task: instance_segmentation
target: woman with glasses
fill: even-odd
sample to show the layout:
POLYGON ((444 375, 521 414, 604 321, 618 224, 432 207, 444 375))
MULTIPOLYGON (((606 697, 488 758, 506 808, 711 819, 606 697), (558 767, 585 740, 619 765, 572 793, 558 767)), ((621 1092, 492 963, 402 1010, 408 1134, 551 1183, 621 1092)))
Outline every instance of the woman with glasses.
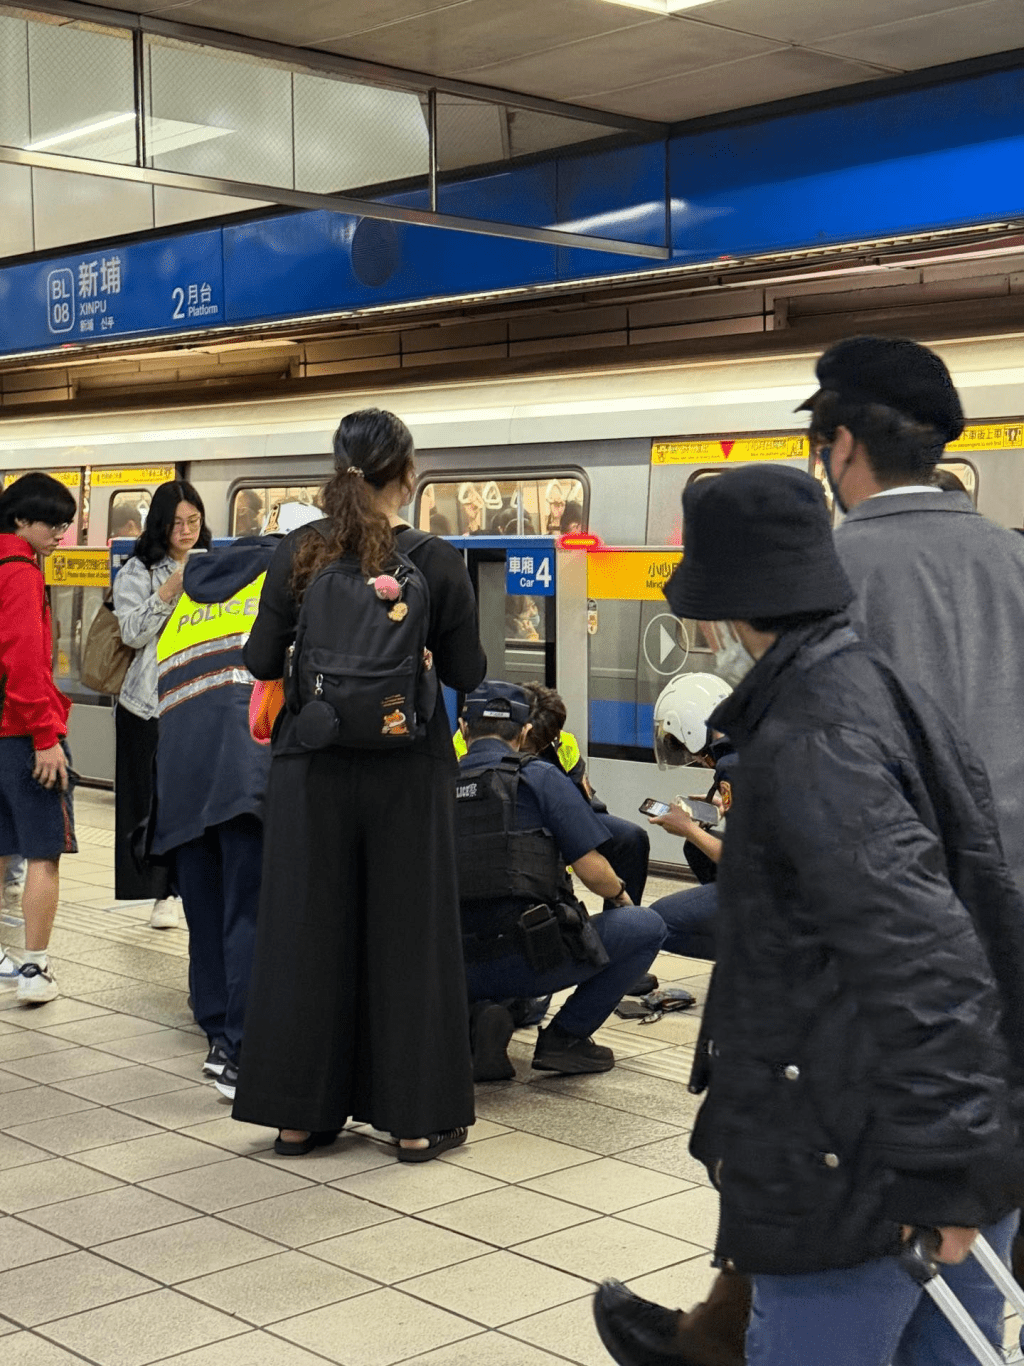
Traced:
POLYGON ((181 594, 184 565, 193 549, 207 550, 212 543, 202 499, 192 485, 182 480, 163 483, 154 493, 143 532, 136 542, 133 556, 121 568, 114 582, 113 603, 123 643, 136 650, 115 708, 116 755, 115 778, 116 816, 115 897, 124 900, 154 899, 150 923, 153 928, 173 928, 179 924, 179 901, 171 896, 168 869, 154 866, 140 873, 131 856, 131 834, 149 816, 153 786, 153 771, 158 735, 157 641, 181 594))
POLYGON ((54 999, 59 993, 48 963, 47 949, 59 898, 59 861, 62 854, 77 852, 72 813, 70 758, 65 740, 70 703, 53 682, 51 618, 40 562, 55 550, 78 510, 69 490, 47 474, 35 471, 16 480, 0 496, 0 804, 0 883, 12 858, 20 855, 28 861, 22 904, 26 943, 17 963, 0 946, 0 988, 16 988, 18 1003, 31 1006, 54 999))

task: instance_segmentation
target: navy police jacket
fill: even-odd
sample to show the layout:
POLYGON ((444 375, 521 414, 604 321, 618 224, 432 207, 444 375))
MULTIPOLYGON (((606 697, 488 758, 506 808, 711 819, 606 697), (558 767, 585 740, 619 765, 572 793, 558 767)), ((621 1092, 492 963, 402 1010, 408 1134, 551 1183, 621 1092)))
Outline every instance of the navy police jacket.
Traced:
POLYGON ((901 1224, 976 1226, 998 1219, 1019 1202, 1019 1123, 1024 1075, 1024 905, 1004 862, 987 776, 933 702, 908 688, 859 640, 844 615, 783 634, 709 721, 738 748, 732 805, 719 873, 718 954, 690 1090, 707 1093, 691 1139, 691 1150, 706 1166, 721 1196, 717 1257, 748 1273, 796 1274, 854 1265, 898 1250, 901 1224))

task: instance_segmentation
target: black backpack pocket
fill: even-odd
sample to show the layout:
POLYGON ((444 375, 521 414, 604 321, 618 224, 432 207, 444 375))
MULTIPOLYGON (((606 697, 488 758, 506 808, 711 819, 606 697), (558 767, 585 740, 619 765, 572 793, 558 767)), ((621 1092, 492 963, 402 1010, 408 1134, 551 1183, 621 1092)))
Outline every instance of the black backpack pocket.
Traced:
POLYGON ((298 682, 300 695, 308 700, 299 715, 299 739, 308 748, 320 748, 328 744, 346 747, 390 749, 411 743, 423 730, 417 703, 420 663, 414 655, 386 665, 378 659, 311 648, 302 652, 298 682), (334 712, 338 722, 333 732, 324 711, 324 703, 334 712), (304 713, 310 712, 310 725, 304 728, 301 724, 304 713), (305 729, 309 740, 301 737, 305 729))

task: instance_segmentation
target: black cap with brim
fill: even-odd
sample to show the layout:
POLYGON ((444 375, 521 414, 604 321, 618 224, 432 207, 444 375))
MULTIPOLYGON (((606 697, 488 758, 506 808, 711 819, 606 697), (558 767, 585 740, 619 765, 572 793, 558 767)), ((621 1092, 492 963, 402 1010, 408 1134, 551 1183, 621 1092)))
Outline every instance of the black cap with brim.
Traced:
POLYGON ((882 404, 938 430, 946 443, 955 440, 964 430, 964 416, 958 394, 945 364, 935 352, 915 342, 900 338, 856 337, 843 340, 826 350, 816 363, 816 374, 820 387, 794 411, 812 410, 819 397, 826 392, 832 392, 850 402, 882 404))
POLYGON ((774 465, 754 465, 689 485, 683 494, 685 555, 663 590, 672 610, 678 617, 700 620, 753 620, 840 611, 851 603, 855 594, 835 552, 829 515, 820 484, 803 470, 774 465))
POLYGON ((521 726, 525 725, 529 719, 531 708, 529 695, 520 686, 501 680, 486 679, 465 698, 461 714, 468 722, 482 719, 511 721, 521 726))

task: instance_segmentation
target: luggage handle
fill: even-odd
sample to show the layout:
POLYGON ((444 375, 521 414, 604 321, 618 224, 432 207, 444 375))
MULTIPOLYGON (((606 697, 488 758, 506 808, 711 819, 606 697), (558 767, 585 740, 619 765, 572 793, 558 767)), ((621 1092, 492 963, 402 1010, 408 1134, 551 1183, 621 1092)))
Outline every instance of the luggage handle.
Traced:
MULTIPOLYGON (((980 1330, 949 1286, 940 1276, 941 1264, 936 1260, 941 1238, 936 1229, 916 1229, 900 1255, 900 1262, 904 1269, 929 1295, 940 1311, 983 1366, 1006 1366, 1006 1357, 980 1330)), ((1024 1293, 986 1239, 979 1234, 972 1247, 971 1253, 1018 1314, 1024 1315, 1024 1293)))

